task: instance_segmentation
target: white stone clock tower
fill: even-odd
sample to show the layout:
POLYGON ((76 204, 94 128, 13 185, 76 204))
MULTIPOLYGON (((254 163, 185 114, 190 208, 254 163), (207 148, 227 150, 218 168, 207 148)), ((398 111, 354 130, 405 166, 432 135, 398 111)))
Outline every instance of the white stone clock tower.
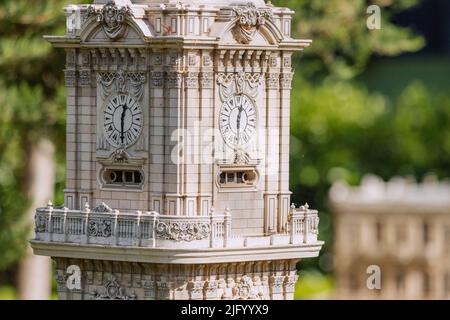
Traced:
POLYGON ((262 1, 204 0, 195 1, 155 0, 96 1, 91 5, 66 6, 67 30, 66 35, 46 37, 53 45, 66 51, 65 77, 67 90, 67 178, 64 204, 60 207, 49 206, 36 211, 36 238, 31 242, 36 254, 51 256, 56 261, 59 298, 68 299, 292 299, 296 280, 296 264, 300 259, 317 256, 323 243, 318 240, 318 214, 306 205, 299 208, 290 205, 289 177, 289 129, 292 71, 291 58, 293 53, 308 46, 311 41, 291 39, 291 9, 275 7, 262 1), (68 286, 67 282, 73 270, 80 271, 80 286, 68 286))

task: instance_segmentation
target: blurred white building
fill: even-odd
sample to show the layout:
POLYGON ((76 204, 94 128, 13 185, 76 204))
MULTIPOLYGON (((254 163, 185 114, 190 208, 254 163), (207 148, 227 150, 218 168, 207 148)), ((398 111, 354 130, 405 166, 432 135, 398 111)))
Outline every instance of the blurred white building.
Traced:
POLYGON ((335 234, 334 252, 335 258, 336 298, 343 299, 450 299, 450 182, 437 182, 432 176, 419 185, 407 178, 393 178, 388 183, 373 175, 364 177, 360 187, 351 187, 342 183, 334 184, 329 195, 334 216, 335 234), (372 265, 380 266, 381 276, 381 289, 370 290, 367 286, 368 273, 367 268, 372 265))

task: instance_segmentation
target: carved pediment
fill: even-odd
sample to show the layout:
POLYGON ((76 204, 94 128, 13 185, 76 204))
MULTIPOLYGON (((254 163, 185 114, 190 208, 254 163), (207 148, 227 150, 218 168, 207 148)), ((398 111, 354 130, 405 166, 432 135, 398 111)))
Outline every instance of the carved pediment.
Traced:
POLYGON ((105 34, 110 40, 114 41, 118 40, 124 36, 126 31, 127 31, 128 25, 126 21, 127 16, 130 16, 130 8, 127 6, 118 7, 114 1, 109 1, 100 9, 96 9, 92 6, 89 7, 88 12, 88 16, 95 16, 97 21, 100 23, 103 30, 105 34))
POLYGON ((103 202, 102 202, 92 210, 92 212, 101 213, 106 213, 113 212, 113 209, 112 209, 107 205, 103 202))
POLYGON ((231 19, 229 22, 217 23, 213 28, 213 34, 216 34, 220 41, 224 45, 244 45, 259 46, 276 45, 284 39, 283 34, 275 24, 272 8, 268 7, 257 7, 252 2, 245 5, 237 5, 232 7, 231 19))
POLYGON ((82 42, 112 42, 143 43, 144 38, 153 36, 148 26, 142 19, 136 18, 131 7, 127 5, 117 5, 114 1, 110 1, 100 7, 98 6, 90 6, 84 14, 83 24, 79 33, 82 42))
POLYGON ((266 21, 273 19, 273 14, 270 8, 258 8, 252 3, 250 3, 245 6, 237 6, 233 7, 234 14, 237 18, 235 25, 232 30, 232 32, 236 41, 241 44, 248 44, 253 41, 257 33, 259 28, 266 23, 266 21))

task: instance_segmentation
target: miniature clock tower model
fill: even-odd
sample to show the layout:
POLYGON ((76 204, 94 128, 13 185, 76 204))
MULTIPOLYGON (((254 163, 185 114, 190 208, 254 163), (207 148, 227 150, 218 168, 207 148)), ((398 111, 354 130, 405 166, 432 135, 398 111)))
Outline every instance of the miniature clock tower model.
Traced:
POLYGON ((291 39, 291 9, 275 7, 263 1, 207 0, 192 1, 158 0, 97 0, 91 5, 74 5, 66 7, 67 35, 45 37, 56 47, 66 51, 65 77, 67 92, 67 178, 64 204, 58 208, 52 204, 36 210, 35 239, 31 241, 36 254, 51 256, 56 262, 59 299, 292 299, 297 278, 295 265, 300 259, 317 256, 324 242, 318 241, 318 213, 307 206, 296 207, 290 204, 289 178, 289 132, 291 84, 293 72, 291 65, 292 54, 308 46, 311 41, 291 39))

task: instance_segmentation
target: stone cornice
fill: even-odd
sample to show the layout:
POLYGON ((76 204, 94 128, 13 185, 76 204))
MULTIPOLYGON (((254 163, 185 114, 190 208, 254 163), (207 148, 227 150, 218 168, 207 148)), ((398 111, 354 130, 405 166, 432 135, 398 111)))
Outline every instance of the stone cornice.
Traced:
POLYGON ((312 40, 306 40, 308 39, 283 41, 277 45, 254 46, 248 45, 243 46, 238 44, 221 44, 218 39, 211 37, 155 37, 146 39, 145 43, 135 42, 137 43, 101 42, 96 42, 82 43, 79 37, 56 36, 45 36, 43 37, 55 47, 60 48, 74 48, 78 47, 83 48, 109 48, 113 47, 122 48, 155 48, 160 47, 165 49, 174 47, 188 49, 206 49, 237 50, 255 50, 274 51, 278 50, 299 51, 311 45, 312 40))
POLYGON ((86 245, 62 243, 46 242, 30 240, 35 255, 87 259, 97 259, 115 261, 124 261, 150 263, 193 264, 200 264, 254 261, 266 261, 270 256, 270 260, 297 259, 317 257, 324 242, 320 241, 310 244, 277 246, 254 248, 241 248, 181 249, 126 247, 121 247, 97 245, 86 245))

